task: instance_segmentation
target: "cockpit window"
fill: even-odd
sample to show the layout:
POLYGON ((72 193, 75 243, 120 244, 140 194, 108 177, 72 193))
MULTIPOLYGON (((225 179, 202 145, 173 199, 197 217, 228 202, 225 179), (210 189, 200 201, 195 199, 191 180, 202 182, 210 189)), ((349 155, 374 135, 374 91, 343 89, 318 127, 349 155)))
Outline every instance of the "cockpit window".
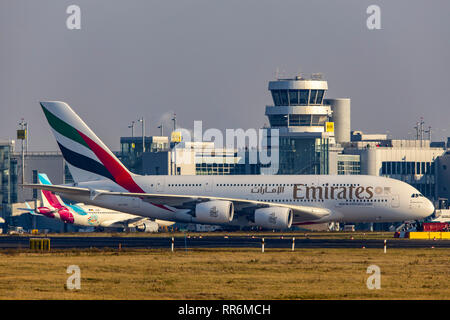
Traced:
POLYGON ((421 197, 425 197, 421 194, 412 194, 411 197, 414 198, 421 197))

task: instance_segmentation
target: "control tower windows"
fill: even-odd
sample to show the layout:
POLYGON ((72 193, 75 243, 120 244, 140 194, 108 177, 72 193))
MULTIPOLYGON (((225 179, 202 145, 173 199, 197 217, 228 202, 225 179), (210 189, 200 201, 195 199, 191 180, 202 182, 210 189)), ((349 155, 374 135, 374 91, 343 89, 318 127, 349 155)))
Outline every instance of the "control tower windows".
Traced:
POLYGON ((289 117, 289 126, 310 126, 311 124, 311 115, 303 115, 291 114, 289 117))
POLYGON ((317 93, 318 90, 311 90, 310 98, 309 100, 309 104, 314 104, 316 103, 316 99, 317 93))
POLYGON ((313 115, 312 118, 311 125, 314 126, 321 126, 325 125, 325 123, 328 119, 329 118, 325 115, 313 115))
POLYGON ((309 90, 300 90, 300 95, 299 104, 302 105, 307 105, 308 101, 308 96, 309 90))
POLYGON ((322 103, 323 98, 324 94, 324 90, 318 90, 316 101, 316 104, 321 105, 322 103))
POLYGON ((288 119, 287 115, 270 115, 269 118, 270 123, 271 127, 286 127, 288 124, 288 119))
POLYGON ((272 95, 275 106, 279 106, 281 105, 281 101, 280 97, 279 90, 272 90, 272 95))
POLYGON ((323 100, 324 96, 325 90, 316 90, 318 89, 310 90, 298 90, 293 89, 289 90, 271 90, 273 101, 276 106, 287 106, 310 105, 322 105, 323 100))
POLYGON ((288 104, 289 106, 288 101, 288 91, 286 90, 280 90, 279 93, 280 93, 281 105, 287 106, 288 104))
POLYGON ((298 104, 298 90, 289 90, 289 102, 291 106, 299 105, 298 104))

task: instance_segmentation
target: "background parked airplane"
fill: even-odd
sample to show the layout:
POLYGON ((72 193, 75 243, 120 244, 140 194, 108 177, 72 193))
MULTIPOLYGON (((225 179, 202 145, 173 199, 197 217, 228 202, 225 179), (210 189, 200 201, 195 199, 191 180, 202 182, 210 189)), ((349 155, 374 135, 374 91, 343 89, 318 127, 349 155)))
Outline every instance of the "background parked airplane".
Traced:
MULTIPOLYGON (((136 230, 144 232, 157 232, 160 226, 172 226, 174 222, 158 220, 153 221, 147 218, 100 207, 81 204, 67 204, 58 196, 49 191, 41 190, 42 205, 34 210, 26 202, 27 208, 32 214, 37 214, 45 216, 49 218, 61 220, 65 223, 88 227, 105 228, 136 228, 136 230)), ((43 185, 52 185, 47 175, 42 173, 38 174, 39 183, 43 185)))

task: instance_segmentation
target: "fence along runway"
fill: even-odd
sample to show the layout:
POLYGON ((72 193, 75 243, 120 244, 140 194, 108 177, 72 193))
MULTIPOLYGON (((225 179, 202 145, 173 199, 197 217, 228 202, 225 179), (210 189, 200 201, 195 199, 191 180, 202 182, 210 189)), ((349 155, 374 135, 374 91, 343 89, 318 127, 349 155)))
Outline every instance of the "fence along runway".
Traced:
MULTIPOLYGON (((141 248, 157 249, 166 248, 170 249, 172 237, 94 237, 50 236, 51 249, 67 249, 76 248, 80 249, 99 248, 141 248)), ((174 245, 175 249, 213 248, 261 248, 262 238, 258 237, 254 237, 231 236, 225 237, 221 236, 183 237, 174 237, 174 245)), ((385 240, 377 239, 301 239, 295 238, 295 249, 316 248, 378 248, 383 249, 385 240)), ((435 240, 387 239, 387 248, 394 248, 409 249, 420 248, 450 248, 450 240, 435 240)), ((22 236, 2 236, 0 239, 0 249, 25 249, 29 248, 29 239, 36 237, 22 236)), ((277 238, 273 237, 265 237, 264 240, 265 249, 292 249, 292 237, 277 238)))

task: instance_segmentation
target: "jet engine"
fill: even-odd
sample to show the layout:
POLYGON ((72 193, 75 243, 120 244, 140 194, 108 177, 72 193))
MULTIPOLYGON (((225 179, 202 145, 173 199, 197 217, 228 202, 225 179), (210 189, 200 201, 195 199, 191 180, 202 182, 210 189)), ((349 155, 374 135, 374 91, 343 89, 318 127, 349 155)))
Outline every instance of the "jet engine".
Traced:
POLYGON ((255 210, 254 217, 255 224, 264 228, 271 229, 287 229, 291 227, 293 219, 293 212, 291 208, 277 207, 273 206, 273 207, 260 208, 255 210))
POLYGON ((50 218, 54 218, 55 216, 53 212, 53 211, 46 207, 38 207, 36 210, 36 212, 50 218))
POLYGON ((60 218, 63 222, 73 224, 74 222, 74 218, 72 214, 69 210, 69 209, 65 207, 62 207, 57 211, 60 217, 60 218))
POLYGON ((197 204, 195 208, 195 222, 204 223, 227 223, 233 221, 234 211, 234 207, 231 201, 214 200, 197 204))
POLYGON ((159 226, 157 223, 149 220, 148 221, 144 221, 135 227, 137 231, 142 232, 158 232, 159 226))

